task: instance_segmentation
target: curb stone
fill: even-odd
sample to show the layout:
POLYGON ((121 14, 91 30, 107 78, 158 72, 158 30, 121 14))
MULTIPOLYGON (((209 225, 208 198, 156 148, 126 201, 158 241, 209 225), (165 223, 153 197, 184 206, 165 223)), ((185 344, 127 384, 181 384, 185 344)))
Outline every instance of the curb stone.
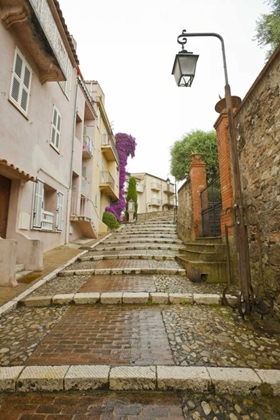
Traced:
POLYGON ((99 389, 122 390, 157 390, 162 391, 166 390, 211 393, 218 395, 228 394, 237 395, 251 395, 258 396, 262 395, 264 386, 270 389, 271 396, 280 396, 280 370, 264 370, 245 368, 223 368, 192 366, 188 367, 182 366, 120 366, 98 365, 62 365, 60 366, 26 366, 0 367, 0 392, 58 391, 99 389))

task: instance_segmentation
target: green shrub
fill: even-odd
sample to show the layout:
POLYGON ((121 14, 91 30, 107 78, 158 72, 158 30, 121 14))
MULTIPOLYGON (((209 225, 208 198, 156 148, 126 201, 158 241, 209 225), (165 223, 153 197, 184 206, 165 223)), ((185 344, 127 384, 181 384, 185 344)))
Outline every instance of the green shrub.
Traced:
POLYGON ((114 214, 110 212, 106 211, 103 214, 102 220, 104 224, 106 224, 110 229, 114 229, 119 227, 119 224, 114 214))

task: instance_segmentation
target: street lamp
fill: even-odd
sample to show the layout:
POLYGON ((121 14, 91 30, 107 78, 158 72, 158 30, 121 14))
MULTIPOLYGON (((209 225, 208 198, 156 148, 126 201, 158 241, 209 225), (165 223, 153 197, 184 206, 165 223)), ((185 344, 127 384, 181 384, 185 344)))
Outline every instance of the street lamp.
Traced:
MULTIPOLYGON (((176 55, 172 72, 178 86, 190 87, 194 78, 198 56, 188 52, 183 48, 187 41, 187 37, 217 37, 221 42, 225 81, 225 96, 228 119, 228 126, 234 189, 234 205, 233 210, 235 222, 236 242, 240 288, 238 295, 238 308, 241 315, 250 315, 255 299, 253 295, 253 290, 251 285, 249 251, 247 230, 246 221, 246 209, 244 209, 239 166, 238 157, 236 135, 233 114, 231 92, 228 77, 225 52, 224 40, 218 33, 188 33, 184 29, 177 39, 178 43, 182 45, 182 50, 176 55)), ((224 297, 225 297, 227 288, 224 290, 224 297)))

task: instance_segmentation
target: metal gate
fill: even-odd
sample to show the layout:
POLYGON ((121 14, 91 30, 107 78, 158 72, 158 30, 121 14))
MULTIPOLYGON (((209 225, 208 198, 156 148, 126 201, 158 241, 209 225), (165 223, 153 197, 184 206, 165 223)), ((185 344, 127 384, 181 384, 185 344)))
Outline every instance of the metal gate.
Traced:
POLYGON ((220 184, 220 180, 221 179, 217 178, 211 182, 205 189, 201 191, 200 196, 201 201, 202 225, 203 236, 206 237, 221 236, 220 215, 222 207, 221 198, 220 184))

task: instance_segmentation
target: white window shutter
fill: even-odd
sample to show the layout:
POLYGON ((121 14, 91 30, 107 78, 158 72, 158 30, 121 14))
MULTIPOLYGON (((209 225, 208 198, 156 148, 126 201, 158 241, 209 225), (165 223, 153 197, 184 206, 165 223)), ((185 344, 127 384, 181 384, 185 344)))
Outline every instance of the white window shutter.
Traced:
POLYGON ((30 94, 32 73, 31 70, 26 61, 17 48, 16 50, 13 69, 12 76, 11 88, 10 93, 10 98, 15 105, 26 115, 28 108, 30 94))
POLYGON ((61 116, 57 108, 54 105, 53 109, 52 124, 51 130, 51 134, 50 143, 58 150, 60 145, 60 141, 61 125, 61 116))
POLYGON ((36 182, 34 192, 33 213, 33 223, 32 227, 35 228, 41 228, 42 215, 42 211, 44 202, 44 184, 42 181, 38 180, 37 179, 37 184, 36 182))
POLYGON ((62 231, 63 227, 63 215, 64 199, 64 195, 60 192, 58 192, 57 195, 57 204, 56 227, 57 231, 62 231))

